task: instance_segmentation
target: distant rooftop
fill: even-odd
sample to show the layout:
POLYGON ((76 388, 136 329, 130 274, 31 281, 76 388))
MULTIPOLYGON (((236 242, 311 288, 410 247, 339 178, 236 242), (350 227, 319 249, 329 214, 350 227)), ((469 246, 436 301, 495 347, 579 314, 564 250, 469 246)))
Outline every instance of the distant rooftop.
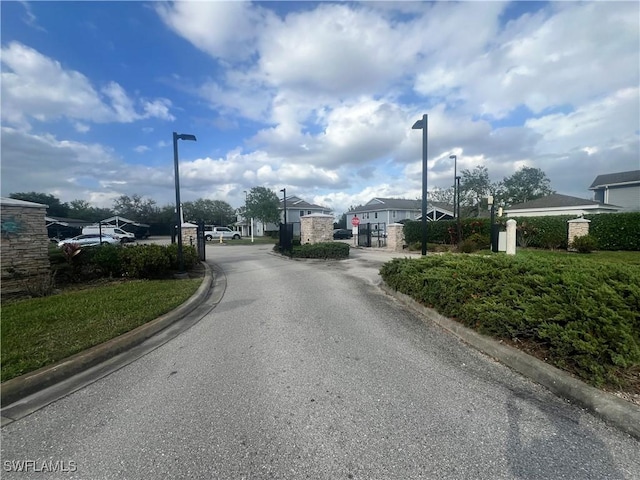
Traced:
POLYGON ((635 171, 630 171, 598 175, 589 188, 591 190, 609 186, 619 185, 633 183, 640 183, 640 170, 633 170, 635 171))
POLYGON ((596 201, 570 196, 559 194, 554 194, 543 197, 530 201, 514 205, 505 209, 506 210, 520 210, 536 208, 574 207, 575 206, 588 206, 597 205, 608 206, 605 204, 601 204, 596 201))

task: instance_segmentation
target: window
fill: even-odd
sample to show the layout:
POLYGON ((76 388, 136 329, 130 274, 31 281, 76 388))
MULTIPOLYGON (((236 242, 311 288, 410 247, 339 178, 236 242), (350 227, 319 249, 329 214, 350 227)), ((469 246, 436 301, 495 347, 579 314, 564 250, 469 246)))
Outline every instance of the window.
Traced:
POLYGON ((376 211, 374 214, 374 218, 377 219, 378 218, 378 214, 376 211))
POLYGON ((307 213, 309 215, 312 213, 311 210, 308 210, 307 213))
POLYGON ((394 211, 396 210, 392 211, 392 217, 395 218, 396 216, 396 211, 394 211))
POLYGON ((301 217, 304 216, 304 210, 300 210, 299 212, 299 216, 301 217))

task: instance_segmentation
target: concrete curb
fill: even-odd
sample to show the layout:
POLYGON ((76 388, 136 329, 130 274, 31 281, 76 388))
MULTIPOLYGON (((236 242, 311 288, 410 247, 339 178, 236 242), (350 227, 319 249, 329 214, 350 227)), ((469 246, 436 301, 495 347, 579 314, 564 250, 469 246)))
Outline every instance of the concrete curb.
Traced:
POLYGON ((206 299, 209 294, 213 281, 212 269, 207 263, 201 262, 205 269, 204 279, 197 291, 184 303, 173 310, 151 321, 117 337, 53 364, 9 380, 0 385, 0 404, 4 407, 75 375, 141 343, 159 332, 168 326, 183 318, 192 311, 206 299))
POLYGON ((582 406, 600 417, 607 422, 636 438, 640 440, 640 407, 615 396, 590 386, 567 373, 521 351, 478 333, 422 305, 409 296, 394 290, 384 283, 380 283, 380 288, 386 293, 431 321, 446 329, 473 347, 497 360, 521 374, 547 388, 555 394, 582 406))

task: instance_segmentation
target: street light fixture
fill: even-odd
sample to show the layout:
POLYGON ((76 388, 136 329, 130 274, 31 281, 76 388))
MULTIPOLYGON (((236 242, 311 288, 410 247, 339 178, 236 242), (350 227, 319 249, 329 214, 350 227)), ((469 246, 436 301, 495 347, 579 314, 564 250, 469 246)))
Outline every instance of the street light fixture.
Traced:
POLYGON ((456 203, 457 195, 456 181, 457 175, 457 155, 450 155, 449 158, 454 160, 454 197, 453 201, 454 211, 454 220, 457 216, 456 211, 457 201, 456 203))
POLYGON ((286 196, 286 188, 284 188, 279 191, 283 193, 284 213, 284 223, 286 226, 287 222, 287 215, 286 196))
POLYGON ((177 143, 178 140, 191 141, 196 141, 195 135, 189 134, 179 134, 173 131, 174 170, 175 174, 176 211, 177 234, 178 246, 178 258, 179 270, 178 274, 184 274, 183 244, 182 239, 182 224, 181 220, 182 216, 181 211, 179 175, 178 148, 177 143))
POLYGON ((413 129, 422 129, 423 146, 422 151, 422 231, 422 255, 426 255, 427 251, 427 181, 427 165, 428 143, 428 115, 424 114, 421 120, 416 121, 412 128, 413 129))

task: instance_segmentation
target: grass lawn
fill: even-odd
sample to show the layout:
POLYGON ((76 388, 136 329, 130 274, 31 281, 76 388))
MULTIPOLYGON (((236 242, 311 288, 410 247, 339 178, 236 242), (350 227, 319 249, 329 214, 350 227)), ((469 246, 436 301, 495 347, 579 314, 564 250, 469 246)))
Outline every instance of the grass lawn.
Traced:
POLYGON ((53 296, 22 300, 2 306, 1 331, 1 382, 56 362, 129 331, 177 307, 189 298, 201 286, 202 278, 185 280, 140 280, 121 282, 88 289, 69 291, 53 296))

